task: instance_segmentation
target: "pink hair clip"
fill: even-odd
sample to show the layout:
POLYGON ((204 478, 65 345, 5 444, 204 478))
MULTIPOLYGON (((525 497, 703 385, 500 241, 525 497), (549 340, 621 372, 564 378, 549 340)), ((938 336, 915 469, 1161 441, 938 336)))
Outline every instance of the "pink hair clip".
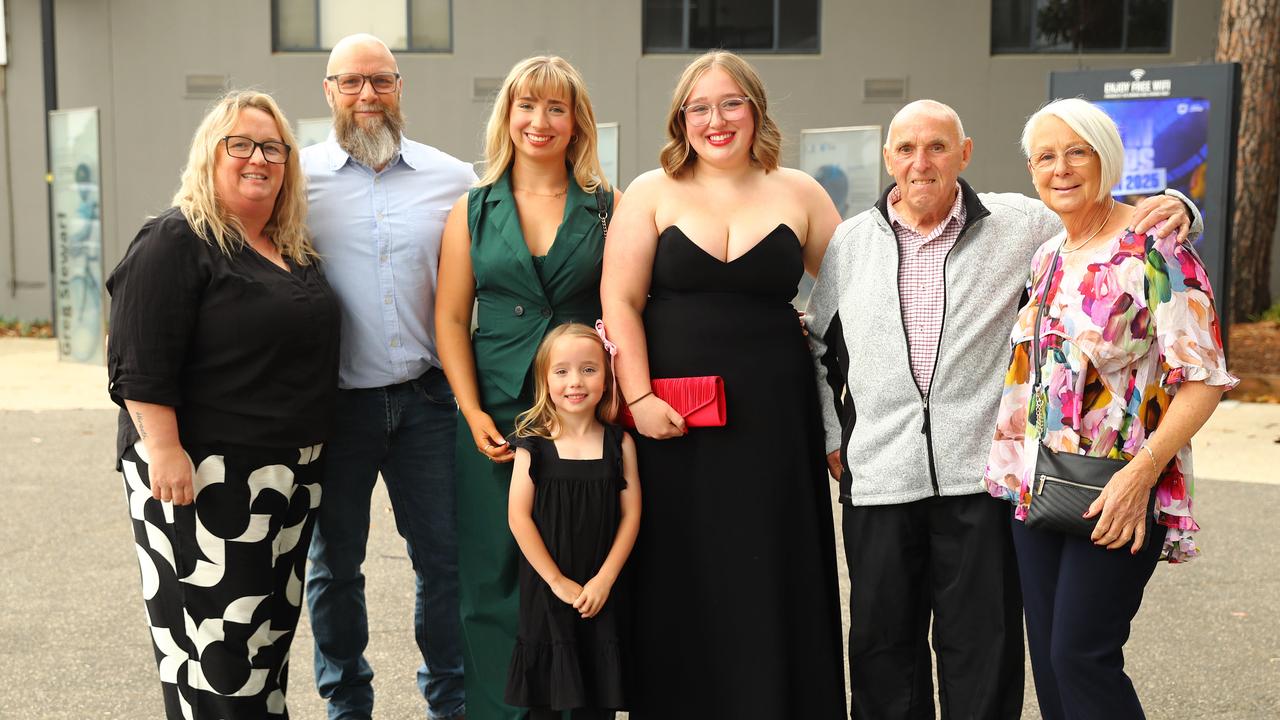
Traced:
POLYGON ((605 326, 602 319, 598 319, 595 324, 595 331, 599 336, 607 353, 612 359, 617 353, 617 346, 609 340, 606 333, 605 326))

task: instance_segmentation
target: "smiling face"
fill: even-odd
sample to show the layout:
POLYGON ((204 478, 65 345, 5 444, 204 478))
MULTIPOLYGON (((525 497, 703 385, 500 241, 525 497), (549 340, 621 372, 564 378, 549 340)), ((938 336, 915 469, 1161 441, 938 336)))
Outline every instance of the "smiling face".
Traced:
POLYGON ((600 343, 588 337, 563 336, 555 340, 548 357, 547 385, 550 399, 560 415, 574 415, 582 413, 593 415, 604 394, 606 377, 606 358, 600 343))
MULTIPOLYGON (((387 115, 399 118, 399 106, 402 89, 402 81, 398 81, 394 92, 380 94, 374 91, 372 83, 366 79, 360 93, 352 95, 339 93, 335 83, 326 78, 323 85, 327 102, 336 116, 343 116, 365 130, 381 127, 387 123, 387 115)), ((394 58, 385 46, 375 40, 358 36, 340 41, 331 54, 326 70, 326 76, 356 73, 371 75, 378 73, 395 73, 398 69, 394 58)))
POLYGON ((518 88, 513 97, 509 113, 508 127, 515 153, 535 159, 556 158, 562 162, 575 133, 575 121, 572 104, 567 92, 547 90, 546 97, 540 97, 529 88, 518 88))
MULTIPOLYGON (((285 165, 265 162, 261 148, 255 148, 249 158, 234 158, 227 154, 224 141, 220 141, 216 150, 214 165, 214 186, 217 197, 224 207, 239 217, 252 217, 272 210, 283 182, 285 165)), ((270 114, 257 108, 249 107, 241 111, 236 123, 226 134, 247 137, 259 143, 268 141, 283 142, 279 128, 270 114)))
POLYGON ((901 202, 906 204, 908 213, 916 218, 937 216, 948 213, 955 199, 957 179, 968 163, 972 152, 972 141, 961 136, 955 118, 936 108, 925 105, 913 105, 898 114, 891 123, 888 141, 883 151, 886 169, 894 178, 901 193, 901 202))
POLYGON ((720 111, 719 104, 728 98, 739 98, 747 95, 742 88, 719 66, 711 66, 693 86, 683 105, 687 107, 693 105, 706 104, 714 107, 709 124, 699 127, 694 125, 686 119, 683 127, 690 146, 700 159, 717 164, 725 164, 732 161, 749 161, 755 128, 755 111, 748 100, 748 112, 733 120, 726 119, 720 111))
POLYGON ((1047 115, 1038 121, 1031 132, 1029 146, 1032 157, 1051 155, 1056 159, 1051 166, 1038 170, 1029 164, 1033 184, 1045 205, 1059 214, 1071 214, 1101 203, 1099 199, 1102 174, 1100 159, 1089 143, 1058 117, 1047 115), (1078 166, 1069 165, 1068 156, 1077 155, 1081 149, 1087 149, 1087 162, 1078 166))

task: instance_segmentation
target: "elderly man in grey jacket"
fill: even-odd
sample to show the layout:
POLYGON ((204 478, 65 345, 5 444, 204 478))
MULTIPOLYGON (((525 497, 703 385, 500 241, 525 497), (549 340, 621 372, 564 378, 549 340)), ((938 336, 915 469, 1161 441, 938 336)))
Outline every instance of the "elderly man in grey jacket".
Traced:
MULTIPOLYGON (((981 485, 1009 353, 1008 338, 1026 284, 1032 252, 1062 229, 1058 218, 1039 201, 1017 194, 977 193, 959 176, 971 158, 972 146, 954 109, 924 99, 905 106, 891 122, 883 154, 894 183, 874 206, 839 226, 826 253, 807 312, 832 473, 840 482, 843 534, 851 586, 849 655, 853 718, 935 718, 928 632, 932 615, 942 718, 1019 718, 1022 709, 1023 673, 1021 597, 1009 531, 1011 505, 987 496, 981 485)), ((1139 207, 1139 231, 1164 220, 1161 235, 1193 228, 1181 195, 1150 198, 1139 207)))

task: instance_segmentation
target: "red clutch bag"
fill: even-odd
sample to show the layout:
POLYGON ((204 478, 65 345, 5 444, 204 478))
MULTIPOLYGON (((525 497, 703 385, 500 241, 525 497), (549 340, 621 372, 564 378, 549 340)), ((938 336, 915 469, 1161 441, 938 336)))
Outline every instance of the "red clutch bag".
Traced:
MULTIPOLYGON (((719 376, 701 376, 655 379, 651 382, 653 394, 666 402, 684 418, 688 427, 720 427, 726 424, 726 406, 723 379, 719 376)), ((623 405, 619 419, 625 427, 635 428, 635 422, 627 406, 623 405)))

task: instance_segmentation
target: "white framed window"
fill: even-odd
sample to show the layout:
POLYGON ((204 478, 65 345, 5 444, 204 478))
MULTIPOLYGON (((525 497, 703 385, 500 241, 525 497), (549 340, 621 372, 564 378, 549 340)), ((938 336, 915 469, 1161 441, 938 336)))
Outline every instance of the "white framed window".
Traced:
POLYGON ((1169 53, 1171 49, 1172 0, 992 0, 991 54, 1055 53, 1090 54, 1169 53))
POLYGON ((342 37, 359 32, 366 32, 381 38, 394 52, 452 52, 451 0, 362 0, 356 3, 345 0, 272 0, 273 50, 277 52, 326 52, 342 37))
POLYGON ((645 53, 679 53, 721 48, 737 52, 760 53, 818 53, 820 44, 820 0, 643 0, 643 45, 645 53))

